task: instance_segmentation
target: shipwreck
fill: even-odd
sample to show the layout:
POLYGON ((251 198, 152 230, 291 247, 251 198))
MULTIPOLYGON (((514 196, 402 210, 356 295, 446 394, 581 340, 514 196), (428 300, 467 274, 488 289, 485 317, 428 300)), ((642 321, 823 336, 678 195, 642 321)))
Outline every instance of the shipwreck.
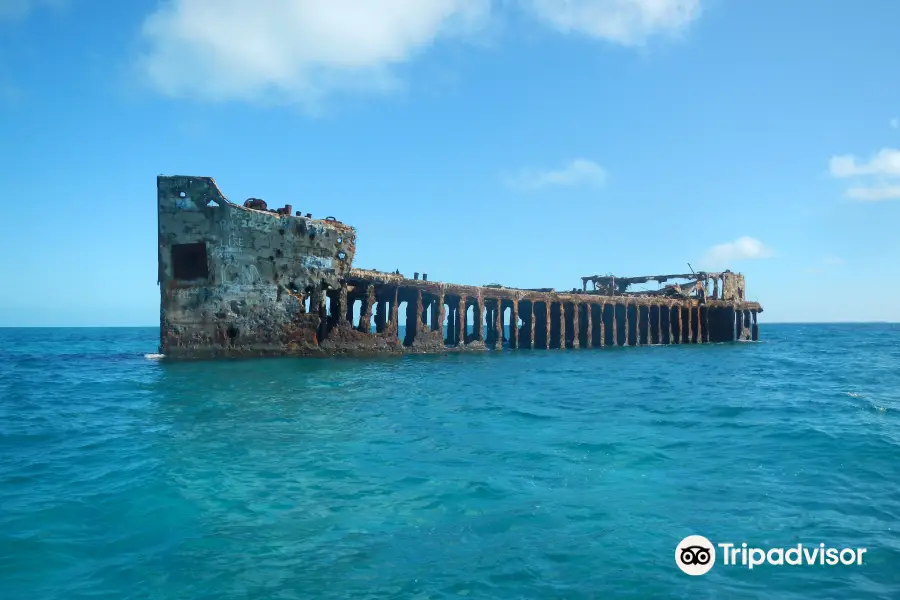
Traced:
POLYGON ((355 228, 329 216, 321 220, 287 206, 271 209, 264 200, 251 198, 238 205, 227 200, 210 177, 158 176, 158 281, 160 288, 160 353, 169 359, 209 358, 234 356, 423 353, 495 349, 556 349, 727 342, 759 339, 757 317, 763 310, 759 303, 747 301, 744 275, 728 271, 630 277, 599 275, 581 277, 581 286, 568 291, 511 288, 496 284, 473 286, 429 280, 427 274, 406 275, 353 267, 357 236, 355 228), (653 282, 658 290, 634 290, 634 286, 653 282), (406 326, 398 326, 402 307, 406 326))

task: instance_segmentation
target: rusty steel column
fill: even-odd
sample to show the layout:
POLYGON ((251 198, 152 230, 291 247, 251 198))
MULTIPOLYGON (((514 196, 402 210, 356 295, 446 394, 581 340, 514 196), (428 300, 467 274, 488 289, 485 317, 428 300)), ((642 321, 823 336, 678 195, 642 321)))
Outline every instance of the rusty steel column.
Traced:
POLYGON ((444 321, 446 317, 444 303, 444 295, 442 291, 436 298, 436 299, 432 305, 432 331, 441 331, 441 337, 443 340, 443 335, 444 321))
POLYGON ((443 327, 444 323, 442 319, 441 323, 441 335, 444 340, 445 345, 450 346, 454 346, 455 322, 455 315, 456 307, 451 305, 447 308, 447 313, 445 316, 447 322, 446 335, 444 335, 443 327))
POLYGON ((586 348, 593 348, 593 333, 592 314, 592 310, 593 304, 589 302, 586 305, 586 331, 587 333, 585 341, 586 341, 586 348))
POLYGON ((673 344, 684 344, 684 334, 681 327, 681 306, 676 302, 672 302, 672 314, 675 318, 675 336, 673 344))
POLYGON ((662 311, 663 313, 662 305, 657 305, 657 344, 663 344, 663 335, 662 337, 663 330, 663 326, 662 311))
POLYGON ((600 347, 602 348, 606 346, 605 337, 605 306, 606 304, 605 301, 601 303, 600 318, 600 347))
POLYGON ((358 330, 365 333, 371 333, 372 317, 372 312, 375 301, 375 289, 373 284, 369 284, 367 287, 367 292, 365 305, 361 315, 358 330))
POLYGON ((353 317, 353 305, 355 301, 350 299, 348 291, 347 300, 346 302, 341 302, 342 311, 345 316, 345 321, 352 325, 353 317))
POLYGON ((654 332, 652 311, 653 307, 652 303, 647 304, 647 345, 653 345, 653 334, 654 332))
MULTIPOLYGON (((618 338, 617 334, 618 330, 618 323, 617 312, 618 302, 614 302, 613 305, 612 334, 613 340, 613 346, 618 348, 618 338)), ((626 315, 627 313, 627 307, 626 309, 626 315)), ((626 340, 627 342, 627 335, 626 340)))
POLYGON ((564 301, 559 301, 559 311, 560 315, 559 324, 559 328, 560 342, 559 349, 563 350, 566 349, 566 328, 565 305, 564 301))
POLYGON ((347 317, 348 303, 348 287, 346 282, 342 282, 340 287, 339 298, 339 305, 334 313, 334 314, 338 316, 338 320, 347 323, 352 321, 347 317))
POLYGON ((626 301, 625 306, 625 316, 624 320, 625 334, 625 341, 624 346, 629 346, 630 327, 629 324, 629 309, 630 303, 626 301))
POLYGON ((573 348, 575 349, 580 348, 580 326, 579 316, 580 304, 574 302, 570 304, 572 304, 573 310, 573 348))
MULTIPOLYGON (((640 330, 641 324, 641 305, 636 303, 636 329, 635 346, 641 346, 641 339, 640 341, 641 334, 640 330)), ((649 344, 649 336, 650 338, 649 329, 649 307, 648 309, 648 339, 647 343, 649 344)), ((626 310, 626 317, 627 315, 627 308, 626 310)))
POLYGON ((653 329, 652 308, 652 304, 647 304, 647 338, 646 342, 648 346, 653 344, 653 329))
POLYGON ((501 299, 497 297, 494 318, 494 327, 495 347, 502 349, 503 345, 503 326, 502 303, 501 299))
POLYGON ((687 332, 687 338, 686 343, 693 343, 693 310, 692 303, 687 306, 686 310, 687 332))
POLYGON ((671 302, 667 302, 666 305, 667 314, 668 332, 667 344, 674 344, 673 336, 673 332, 672 321, 673 321, 672 314, 673 316, 672 306, 671 302))
POLYGON ((698 339, 697 343, 702 345, 703 341, 703 331, 704 333, 702 315, 701 306, 699 302, 696 308, 697 318, 697 331, 698 339))
POLYGON ((467 297, 461 295, 458 304, 456 318, 456 344, 464 346, 466 342, 466 329, 467 309, 466 305, 467 297))
POLYGON ((704 328, 705 333, 706 331, 706 337, 708 343, 713 341, 710 334, 711 332, 709 325, 709 314, 710 310, 708 305, 703 312, 704 328))
POLYGON ((535 325, 536 321, 535 314, 535 301, 531 300, 531 313, 529 321, 530 332, 529 341, 529 348, 532 349, 536 348, 535 335, 535 325))
POLYGON ((399 304, 398 300, 399 296, 399 286, 395 286, 393 300, 391 303, 391 310, 389 322, 395 339, 399 341, 399 326, 398 320, 399 308, 399 304))
POLYGON ((549 299, 545 302, 546 314, 546 319, 545 323, 546 329, 546 334, 545 349, 550 349, 551 343, 551 307, 552 303, 549 299))
POLYGON ((518 347, 519 330, 518 321, 518 297, 512 301, 510 325, 509 326, 509 345, 511 349, 517 349, 518 347))
POLYGON ((422 289, 417 290, 415 312, 416 310, 416 317, 414 321, 416 325, 416 337, 424 331, 427 331, 427 329, 422 294, 422 289))
POLYGON ((485 317, 484 298, 480 295, 476 298, 477 306, 477 314, 473 315, 475 318, 475 323, 473 328, 475 336, 475 341, 484 342, 485 322, 485 317))
POLYGON ((646 342, 647 346, 652 345, 653 339, 653 331, 652 308, 652 304, 647 303, 647 324, 647 337, 646 342))
POLYGON ((418 317, 418 321, 421 325, 420 330, 426 330, 429 328, 428 321, 428 317, 431 307, 426 302, 420 289, 417 297, 421 299, 419 303, 417 313, 418 317))
POLYGON ((324 340, 327 327, 327 313, 326 300, 327 296, 324 290, 317 288, 311 293, 310 306, 310 312, 318 315, 320 320, 316 333, 316 343, 319 344, 324 340))
POLYGON ((669 344, 676 344, 679 342, 675 336, 675 332, 678 326, 675 320, 675 303, 670 301, 668 307, 669 313, 669 344))

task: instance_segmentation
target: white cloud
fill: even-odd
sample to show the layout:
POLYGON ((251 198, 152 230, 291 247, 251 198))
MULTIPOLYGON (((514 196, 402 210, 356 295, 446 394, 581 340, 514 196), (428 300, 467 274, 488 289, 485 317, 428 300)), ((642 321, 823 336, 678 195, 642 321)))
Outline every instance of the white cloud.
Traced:
POLYGON ((272 0, 172 0, 144 21, 143 34, 150 47, 140 64, 151 83, 166 95, 199 97, 207 99, 257 99, 314 101, 334 89, 391 89, 396 83, 387 68, 406 62, 441 35, 459 33, 480 24, 489 11, 490 0, 272 0))
POLYGON ((855 156, 851 155, 835 156, 831 158, 829 166, 832 176, 840 178, 862 175, 877 175, 900 176, 900 150, 885 147, 867 161, 859 162, 855 156))
POLYGON ((889 121, 890 127, 895 129, 900 128, 900 118, 894 117, 896 118, 893 118, 889 121))
POLYGON ((557 170, 540 170, 526 169, 513 176, 506 178, 507 183, 512 187, 524 190, 534 190, 556 186, 576 186, 601 187, 605 184, 607 177, 607 172, 602 166, 588 159, 579 158, 572 161, 564 167, 557 170))
MULTIPOLYGON (((438 40, 483 31, 500 7, 519 7, 561 32, 576 32, 626 45, 636 45, 654 34, 678 32, 700 15, 700 0, 169 0, 146 18, 142 30, 145 50, 139 61, 139 71, 151 86, 168 96, 223 100, 286 101, 313 104, 335 91, 389 92, 400 85, 394 69, 414 58, 438 40)), ((0 0, 15 3, 57 0, 0 0)))
POLYGON ((28 15, 31 11, 43 6, 48 6, 55 9, 60 9, 64 7, 68 4, 68 0, 0 0, 0 20, 10 20, 23 18, 28 15))
POLYGON ((562 32, 575 32, 625 45, 638 45, 653 35, 679 32, 701 15, 700 0, 529 0, 534 14, 562 32))
POLYGON ((701 261, 704 268, 712 269, 727 268, 734 262, 753 259, 764 259, 773 257, 775 253, 758 240, 747 236, 743 236, 731 242, 716 245, 709 249, 701 261))
POLYGON ((886 184, 882 185, 869 187, 854 187, 847 190, 846 194, 849 198, 861 201, 871 202, 895 199, 900 199, 900 185, 893 185, 886 184))
POLYGON ((830 159, 829 170, 832 176, 836 178, 844 178, 853 177, 863 181, 862 185, 856 185, 848 188, 844 194, 849 198, 864 202, 874 202, 900 198, 900 150, 885 147, 866 161, 859 161, 855 156, 849 155, 835 156, 830 159))

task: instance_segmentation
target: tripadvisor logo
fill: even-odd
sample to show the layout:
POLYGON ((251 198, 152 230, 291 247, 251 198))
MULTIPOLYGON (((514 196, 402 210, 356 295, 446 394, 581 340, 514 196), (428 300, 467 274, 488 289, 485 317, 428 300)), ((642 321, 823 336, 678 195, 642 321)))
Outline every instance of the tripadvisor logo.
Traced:
POLYGON ((714 566, 716 559, 716 553, 714 545, 705 537, 697 535, 692 535, 683 539, 677 546, 675 555, 676 559, 676 563, 681 570, 689 575, 696 576, 705 574, 714 566))
POLYGON ((765 564, 776 566, 789 565, 793 566, 812 565, 862 565, 866 548, 839 548, 828 547, 823 543, 812 546, 797 545, 785 548, 773 548, 767 549, 750 547, 746 544, 722 543, 714 544, 704 536, 692 535, 685 538, 676 546, 675 557, 677 566, 686 574, 694 576, 703 575, 710 571, 717 561, 717 548, 720 550, 722 566, 742 566, 750 569, 765 564))

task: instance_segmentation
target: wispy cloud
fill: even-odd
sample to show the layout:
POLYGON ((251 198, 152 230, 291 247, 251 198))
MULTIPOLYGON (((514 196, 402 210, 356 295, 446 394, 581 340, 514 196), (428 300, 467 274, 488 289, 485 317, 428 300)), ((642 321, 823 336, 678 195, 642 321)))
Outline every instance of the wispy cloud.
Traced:
POLYGON ((602 166, 588 159, 578 158, 561 168, 553 170, 547 170, 525 169, 513 175, 505 177, 506 183, 513 188, 521 190, 537 190, 549 187, 568 186, 582 186, 598 188, 606 184, 607 172, 602 166))
POLYGON ((889 148, 884 148, 866 160, 861 160, 852 155, 835 156, 830 159, 829 166, 830 174, 836 178, 855 178, 862 183, 847 188, 845 194, 848 198, 863 202, 875 202, 900 198, 900 150, 889 148))
POLYGON ((754 237, 744 236, 733 241, 716 245, 709 249, 701 260, 700 265, 705 269, 716 269, 727 268, 733 263, 739 261, 770 258, 775 256, 775 252, 754 237))
POLYGON ((900 198, 900 185, 881 184, 881 185, 866 187, 855 187, 849 188, 846 192, 846 197, 856 200, 866 202, 875 202, 900 198))
MULTIPOLYGON (((441 40, 470 39, 513 11, 525 12, 536 20, 563 33, 575 33, 630 46, 638 45, 653 35, 679 32, 700 15, 700 0, 263 0, 170 0, 161 4, 143 23, 142 36, 145 47, 137 66, 142 78, 164 95, 208 100, 281 101, 315 106, 334 92, 387 93, 403 86, 394 69, 413 59, 441 40)), ((0 0, 15 4, 54 0, 0 0)))
POLYGON ((889 122, 890 127, 895 129, 900 128, 900 118, 894 117, 896 118, 892 118, 889 122))
POLYGON ((701 15, 701 0, 529 0, 528 4, 537 16, 562 32, 574 32, 629 46, 641 44, 654 35, 678 33, 701 15))
POLYGON ((875 175, 900 176, 900 150, 885 147, 866 161, 859 161, 854 155, 844 155, 831 157, 829 168, 832 176, 840 178, 862 175, 875 175))

